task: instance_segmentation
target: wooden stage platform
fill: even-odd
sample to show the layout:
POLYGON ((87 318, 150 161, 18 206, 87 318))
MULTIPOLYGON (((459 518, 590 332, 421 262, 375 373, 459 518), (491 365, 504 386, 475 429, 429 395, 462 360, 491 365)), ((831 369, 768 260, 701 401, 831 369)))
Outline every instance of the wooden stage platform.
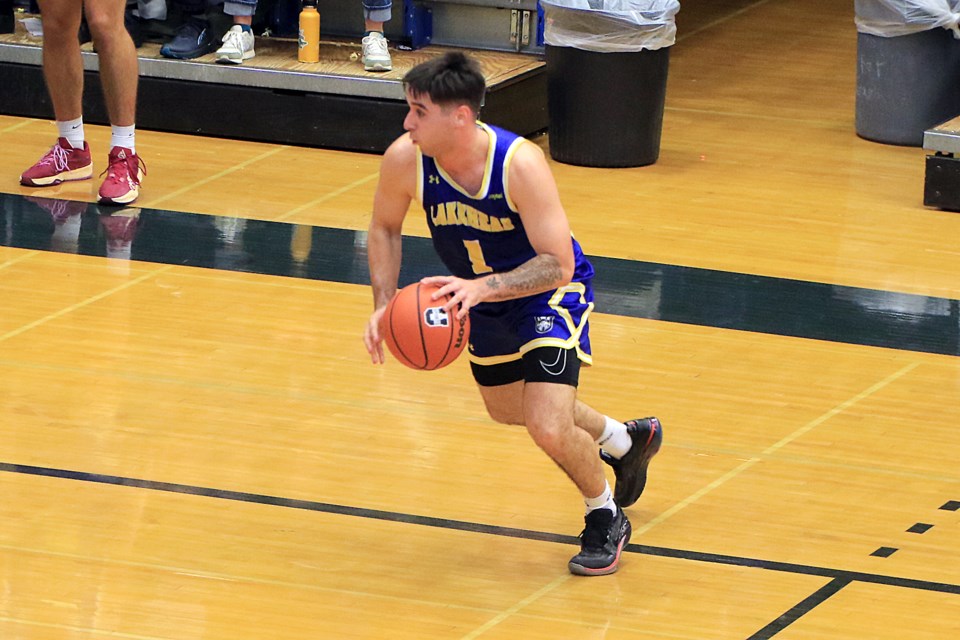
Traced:
MULTIPOLYGON (((406 109, 401 80, 405 72, 421 61, 450 49, 433 45, 410 52, 391 47, 394 69, 386 73, 365 72, 359 60, 351 60, 351 54, 360 55, 360 41, 324 41, 321 46, 321 63, 298 63, 295 38, 257 37, 256 57, 240 66, 217 64, 212 53, 188 62, 160 57, 160 43, 146 42, 138 50, 141 74, 138 101, 138 127, 150 129, 359 151, 382 152, 401 132, 406 109)), ((471 50, 484 69, 489 86, 482 120, 527 135, 547 129, 546 74, 541 56, 529 54, 471 50)), ((41 38, 29 35, 18 19, 16 33, 0 35, 0 114, 53 118, 52 107, 43 81, 41 63, 41 38)), ((90 43, 83 45, 85 75, 84 116, 89 123, 107 124, 108 120, 100 91, 97 57, 90 43)))

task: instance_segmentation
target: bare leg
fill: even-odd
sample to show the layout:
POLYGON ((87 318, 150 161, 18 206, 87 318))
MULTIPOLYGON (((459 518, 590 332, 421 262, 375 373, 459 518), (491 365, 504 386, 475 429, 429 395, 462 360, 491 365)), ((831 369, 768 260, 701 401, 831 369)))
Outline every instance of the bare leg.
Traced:
POLYGON ((111 124, 118 126, 135 125, 138 76, 138 61, 135 47, 131 38, 124 25, 125 0, 84 0, 86 16, 99 60, 101 81, 111 124))
POLYGON ((83 69, 78 34, 81 19, 82 5, 81 0, 40 0, 44 32, 42 48, 43 54, 43 71, 48 90, 53 106, 56 120, 61 121, 73 120, 82 116, 83 69))
POLYGON ((595 442, 603 435, 606 422, 604 416, 594 409, 579 400, 576 400, 574 416, 575 424, 588 433, 595 442))
POLYGON ((519 381, 511 384, 489 387, 480 386, 479 389, 486 406, 487 412, 494 421, 505 424, 524 426, 523 403, 524 381, 519 381))
POLYGON ((600 495, 606 487, 606 480, 595 442, 589 433, 574 423, 576 389, 566 385, 518 382, 498 387, 479 387, 491 417, 499 422, 525 425, 533 440, 571 479, 585 498, 593 498, 600 495))
MULTIPOLYGON (((505 424, 525 425, 523 414, 522 402, 524 382, 520 381, 512 384, 495 387, 481 387, 481 394, 485 401, 488 413, 495 421, 505 424)), ((605 426, 604 416, 596 410, 579 400, 575 400, 574 421, 577 426, 585 431, 595 441, 602 436, 605 426)))
POLYGON ((606 488, 607 483, 595 443, 588 433, 577 427, 574 421, 574 412, 576 388, 566 385, 534 382, 525 384, 524 397, 524 413, 527 429, 533 439, 567 474, 586 498, 594 498, 602 494, 606 488))
POLYGON ((369 19, 365 19, 365 30, 369 32, 372 31, 376 31, 383 32, 383 22, 373 21, 369 19))

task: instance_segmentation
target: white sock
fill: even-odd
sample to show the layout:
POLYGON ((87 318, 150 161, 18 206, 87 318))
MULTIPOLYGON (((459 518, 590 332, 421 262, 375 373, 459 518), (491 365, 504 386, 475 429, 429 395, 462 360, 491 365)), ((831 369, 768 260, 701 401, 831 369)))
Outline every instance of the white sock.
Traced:
POLYGON ((586 512, 588 514, 595 510, 602 508, 609 508, 616 516, 617 507, 613 497, 611 489, 608 482, 605 482, 605 489, 600 495, 594 498, 585 498, 586 512))
POLYGON ((85 138, 83 124, 83 118, 81 117, 76 119, 67 121, 57 121, 56 124, 58 129, 59 137, 65 138, 71 146, 71 147, 81 149, 84 147, 84 142, 85 138))
POLYGON ((121 126, 111 125, 111 135, 110 148, 119 147, 130 149, 134 153, 136 153, 135 142, 135 125, 125 126, 121 126))
POLYGON ((613 457, 618 459, 623 457, 630 449, 632 445, 632 440, 627 431, 626 425, 607 416, 604 416, 606 422, 604 432, 596 441, 602 450, 613 457))
POLYGON ((71 215, 59 224, 55 225, 53 233, 51 237, 51 247, 58 251, 75 253, 78 246, 78 241, 82 217, 81 215, 71 215))

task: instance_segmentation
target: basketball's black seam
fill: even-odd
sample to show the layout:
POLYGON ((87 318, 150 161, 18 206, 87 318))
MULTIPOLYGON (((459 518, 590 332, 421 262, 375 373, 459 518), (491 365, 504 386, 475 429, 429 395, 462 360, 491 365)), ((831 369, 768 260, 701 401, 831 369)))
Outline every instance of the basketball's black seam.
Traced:
MULTIPOLYGON (((454 323, 451 315, 451 321, 448 326, 450 327, 450 334, 446 351, 441 358, 439 362, 444 363, 451 350, 454 340, 456 333, 454 323)), ((447 301, 451 297, 449 293, 447 296, 447 301)))
POLYGON ((417 325, 419 332, 424 359, 423 357, 424 366, 419 368, 426 370, 429 370, 429 352, 427 348, 425 335, 424 332, 424 325, 423 310, 421 304, 420 290, 422 286, 422 283, 417 283, 416 295, 417 309, 417 325))
POLYGON ((391 302, 388 307, 389 314, 388 319, 388 323, 393 340, 393 342, 402 358, 406 360, 409 365, 413 365, 414 364, 410 357, 406 354, 394 328, 393 317, 397 300, 398 294, 391 302))

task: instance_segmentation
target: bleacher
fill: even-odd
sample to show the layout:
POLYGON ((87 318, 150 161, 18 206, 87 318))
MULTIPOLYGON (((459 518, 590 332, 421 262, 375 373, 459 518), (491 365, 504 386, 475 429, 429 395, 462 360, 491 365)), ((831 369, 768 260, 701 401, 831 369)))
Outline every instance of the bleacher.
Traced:
POLYGON ((931 153, 926 156, 926 164, 924 188, 924 205, 960 212, 960 115, 924 132, 923 148, 931 153))
MULTIPOLYGON (((190 61, 168 59, 159 55, 160 43, 147 41, 138 49, 140 72, 137 124, 141 128, 380 153, 401 131, 406 108, 401 80, 405 72, 419 62, 450 47, 470 50, 481 62, 490 85, 482 117, 488 122, 528 135, 547 128, 546 89, 541 18, 536 0, 394 0, 393 18, 386 26, 394 67, 387 73, 366 73, 358 61, 363 22, 360 0, 319 0, 321 19, 321 61, 314 64, 297 62, 296 22, 300 7, 299 0, 278 0, 257 32, 256 57, 239 66, 216 64, 212 53, 190 61)), ((19 7, 13 33, 0 33, 0 113, 52 119, 52 107, 44 84, 41 65, 41 38, 28 34, 21 19, 31 16, 31 7, 19 7)), ((84 111, 86 121, 103 125, 108 122, 100 91, 97 56, 89 42, 82 47, 85 76, 84 111)), ((9 0, 0 0, 0 8, 9 5, 9 0)))

